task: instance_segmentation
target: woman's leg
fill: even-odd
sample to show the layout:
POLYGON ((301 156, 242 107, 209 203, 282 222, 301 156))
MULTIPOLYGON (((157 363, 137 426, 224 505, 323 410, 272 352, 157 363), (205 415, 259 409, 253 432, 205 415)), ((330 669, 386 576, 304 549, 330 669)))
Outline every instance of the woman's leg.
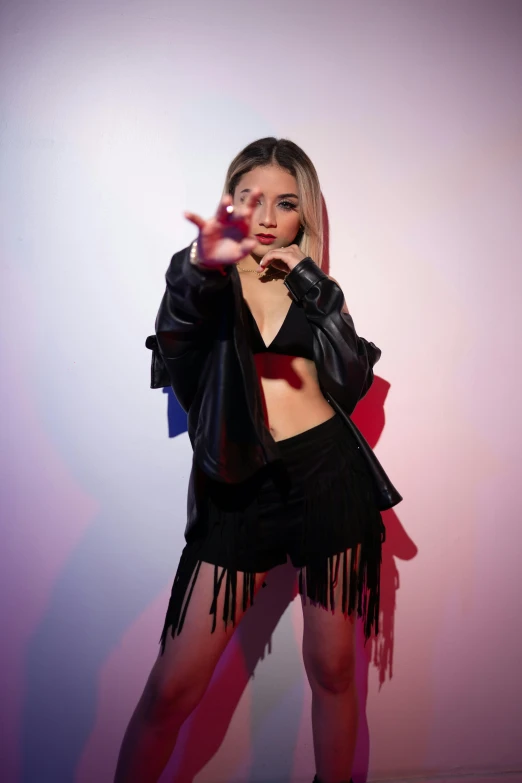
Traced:
MULTIPOLYGON (((235 628, 228 622, 226 631, 222 620, 225 589, 220 590, 217 607, 217 623, 215 631, 211 633, 213 617, 209 613, 214 587, 214 565, 202 562, 187 610, 181 633, 173 638, 168 634, 164 653, 159 655, 152 669, 144 690, 127 728, 120 751, 114 783, 156 783, 171 756, 180 727, 200 701, 209 683, 216 665, 235 628)), ((236 614, 236 626, 243 615, 242 604, 243 575, 238 571, 236 614)), ((266 574, 260 573, 256 575, 255 592, 259 590, 266 574)))
MULTIPOLYGON (((342 580, 340 575, 334 591, 335 610, 326 609, 302 596, 304 624, 303 645, 303 660, 312 692, 312 726, 317 776, 321 783, 339 783, 350 780, 354 757, 358 723, 358 703, 355 678, 355 612, 350 617, 342 611, 342 580)), ((351 558, 352 550, 347 550, 347 558, 351 558)))

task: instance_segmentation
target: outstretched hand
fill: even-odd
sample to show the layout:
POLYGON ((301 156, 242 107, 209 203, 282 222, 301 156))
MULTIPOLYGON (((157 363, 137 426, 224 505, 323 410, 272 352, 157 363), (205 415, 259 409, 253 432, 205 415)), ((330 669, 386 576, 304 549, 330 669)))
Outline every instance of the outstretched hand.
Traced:
POLYGON ((184 212, 184 216, 198 227, 199 231, 198 244, 198 259, 207 266, 218 266, 237 263, 247 256, 257 243, 256 239, 249 237, 253 210, 261 192, 259 189, 253 189, 241 206, 233 206, 232 196, 226 194, 220 202, 215 216, 207 220, 194 213, 184 212))

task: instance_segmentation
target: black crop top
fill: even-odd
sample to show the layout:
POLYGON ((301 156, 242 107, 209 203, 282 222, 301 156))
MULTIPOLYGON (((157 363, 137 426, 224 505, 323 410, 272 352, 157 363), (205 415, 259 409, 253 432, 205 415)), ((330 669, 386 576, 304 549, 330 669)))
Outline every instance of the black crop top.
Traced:
POLYGON ((247 322, 250 346, 254 354, 266 352, 302 357, 313 360, 313 334, 302 307, 293 299, 284 321, 275 337, 267 347, 263 340, 254 317, 245 299, 243 299, 247 322))

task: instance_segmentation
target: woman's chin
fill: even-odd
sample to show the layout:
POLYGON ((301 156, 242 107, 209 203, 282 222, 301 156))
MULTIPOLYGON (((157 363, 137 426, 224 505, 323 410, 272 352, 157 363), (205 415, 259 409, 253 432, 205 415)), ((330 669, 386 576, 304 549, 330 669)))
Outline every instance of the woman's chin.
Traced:
POLYGON ((268 248, 257 243, 250 252, 250 254, 255 260, 259 262, 264 256, 268 252, 268 248))

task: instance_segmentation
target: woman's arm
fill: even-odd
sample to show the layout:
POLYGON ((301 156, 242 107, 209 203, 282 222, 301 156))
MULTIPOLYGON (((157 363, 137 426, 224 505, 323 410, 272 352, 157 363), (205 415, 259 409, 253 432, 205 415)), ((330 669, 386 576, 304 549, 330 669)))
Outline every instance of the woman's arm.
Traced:
POLYGON ((203 267, 190 262, 190 246, 173 255, 166 273, 166 289, 156 319, 155 330, 160 348, 165 358, 177 358, 206 338, 211 327, 213 314, 220 299, 219 295, 230 282, 231 265, 227 266, 222 269, 203 267))
POLYGON ((253 210, 259 196, 259 190, 254 188, 240 208, 233 207, 231 196, 227 194, 220 201, 215 216, 207 220, 195 213, 185 212, 185 217, 199 228, 199 235, 196 243, 173 256, 166 274, 166 290, 156 320, 156 333, 161 351, 166 358, 175 358, 191 348, 193 343, 208 334, 212 317, 220 294, 229 284, 232 265, 236 264, 250 252, 256 244, 256 239, 248 237, 253 210))
POLYGON ((373 366, 381 356, 381 351, 376 345, 357 335, 352 318, 345 305, 343 292, 337 282, 326 275, 311 258, 307 257, 298 263, 289 273, 285 279, 285 283, 292 297, 301 304, 312 327, 318 348, 316 363, 320 385, 324 392, 330 393, 349 415, 353 411, 357 403, 367 392, 373 381, 373 366))
POLYGON ((212 341, 215 336, 216 314, 229 286, 232 266, 246 256, 256 244, 256 240, 248 237, 251 216, 259 195, 259 189, 253 189, 242 206, 235 209, 230 195, 225 195, 220 201, 215 216, 207 220, 194 213, 185 212, 185 217, 199 228, 198 241, 173 256, 166 274, 166 289, 156 318, 155 335, 147 337, 146 346, 153 351, 151 378, 152 389, 168 385, 169 381, 182 407, 187 411, 203 377, 212 341))
POLYGON ((147 337, 146 346, 152 351, 151 372, 151 389, 171 386, 182 408, 187 412, 196 392, 198 383, 203 374, 210 347, 210 341, 215 320, 212 316, 220 299, 220 295, 229 283, 231 266, 221 270, 204 268, 191 263, 189 246, 173 256, 166 274, 166 289, 156 319, 156 334, 147 337))

